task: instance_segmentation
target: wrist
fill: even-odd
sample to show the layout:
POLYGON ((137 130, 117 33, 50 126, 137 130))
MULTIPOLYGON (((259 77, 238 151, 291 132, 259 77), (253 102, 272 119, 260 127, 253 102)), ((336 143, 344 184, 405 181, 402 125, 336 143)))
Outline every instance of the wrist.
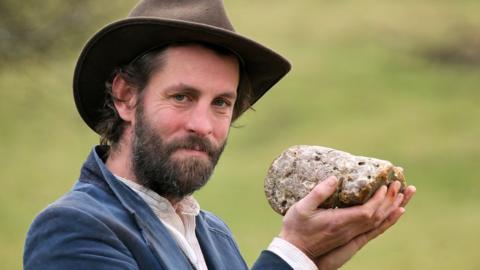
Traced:
POLYGON ((268 250, 274 253, 284 260, 288 264, 295 270, 306 270, 304 269, 313 270, 317 270, 318 268, 314 260, 304 252, 296 246, 290 242, 280 237, 275 237, 269 246, 268 250))
POLYGON ((277 238, 280 239, 285 242, 292 246, 307 256, 310 260, 314 261, 316 257, 309 249, 304 246, 306 245, 301 242, 303 241, 300 241, 294 237, 289 237, 289 235, 285 233, 281 232, 278 236, 277 238))

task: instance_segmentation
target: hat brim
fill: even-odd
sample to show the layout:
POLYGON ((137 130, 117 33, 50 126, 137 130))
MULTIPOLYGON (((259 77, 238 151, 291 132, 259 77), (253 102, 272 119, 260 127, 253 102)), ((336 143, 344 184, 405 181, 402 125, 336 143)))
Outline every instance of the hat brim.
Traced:
POLYGON ((106 96, 105 89, 105 83, 115 68, 121 65, 127 64, 139 55, 153 48, 175 42, 201 42, 213 44, 229 49, 241 58, 252 89, 252 105, 261 97, 291 69, 288 61, 278 54, 256 42, 233 32, 203 24, 182 21, 144 17, 121 20, 108 25, 95 34, 86 44, 77 62, 74 75, 73 86, 74 97, 77 109, 87 125, 95 131, 100 118, 99 111, 104 105, 106 96))

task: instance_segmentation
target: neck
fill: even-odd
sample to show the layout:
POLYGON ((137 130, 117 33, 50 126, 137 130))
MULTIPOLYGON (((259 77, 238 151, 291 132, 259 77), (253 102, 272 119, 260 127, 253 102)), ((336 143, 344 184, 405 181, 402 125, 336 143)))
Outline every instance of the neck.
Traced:
POLYGON ((109 154, 105 163, 106 166, 113 174, 132 181, 138 183, 132 168, 131 159, 131 151, 129 151, 130 147, 122 140, 119 142, 110 148, 109 154))
POLYGON ((183 198, 174 197, 168 196, 164 196, 164 198, 166 198, 171 204, 176 211, 177 209, 178 204, 183 198))

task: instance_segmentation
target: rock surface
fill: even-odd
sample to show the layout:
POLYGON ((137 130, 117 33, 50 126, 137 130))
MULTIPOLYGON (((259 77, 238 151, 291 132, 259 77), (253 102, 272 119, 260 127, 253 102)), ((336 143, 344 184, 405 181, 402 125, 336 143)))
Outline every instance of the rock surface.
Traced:
POLYGON ((320 146, 299 145, 290 147, 274 160, 265 179, 265 193, 268 200, 273 209, 282 215, 296 202, 308 194, 318 182, 323 180, 332 175, 336 176, 339 180, 336 192, 319 207, 328 208, 345 207, 362 204, 370 198, 381 185, 388 185, 398 179, 402 184, 402 191, 406 184, 402 168, 394 166, 389 161, 373 158, 353 155, 342 151, 320 146))

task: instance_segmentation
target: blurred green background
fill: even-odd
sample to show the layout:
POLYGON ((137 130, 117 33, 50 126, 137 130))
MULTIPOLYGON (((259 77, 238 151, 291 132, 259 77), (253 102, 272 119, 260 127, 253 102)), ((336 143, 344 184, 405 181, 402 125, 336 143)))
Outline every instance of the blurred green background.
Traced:
MULTIPOLYGON (((263 178, 272 160, 287 147, 296 144, 324 145, 362 155, 387 159, 404 167, 409 183, 416 185, 418 193, 397 225, 364 248, 343 269, 480 269, 478 246, 480 239, 480 124, 480 0, 364 1, 343 0, 253 1, 229 0, 226 4, 231 19, 239 32, 265 44, 286 56, 293 64, 292 72, 236 123, 241 127, 232 129, 228 146, 211 181, 197 196, 202 206, 223 218, 232 229, 249 265, 279 232, 281 218, 270 209, 263 195, 263 178)), ((0 180, 0 254, 2 269, 21 269, 24 238, 29 225, 38 212, 71 188, 78 176, 79 168, 98 138, 82 121, 75 110, 71 90, 71 82, 75 61, 85 41, 99 28, 114 19, 124 17, 136 1, 55 0, 41 1, 0 0, 0 180)))

